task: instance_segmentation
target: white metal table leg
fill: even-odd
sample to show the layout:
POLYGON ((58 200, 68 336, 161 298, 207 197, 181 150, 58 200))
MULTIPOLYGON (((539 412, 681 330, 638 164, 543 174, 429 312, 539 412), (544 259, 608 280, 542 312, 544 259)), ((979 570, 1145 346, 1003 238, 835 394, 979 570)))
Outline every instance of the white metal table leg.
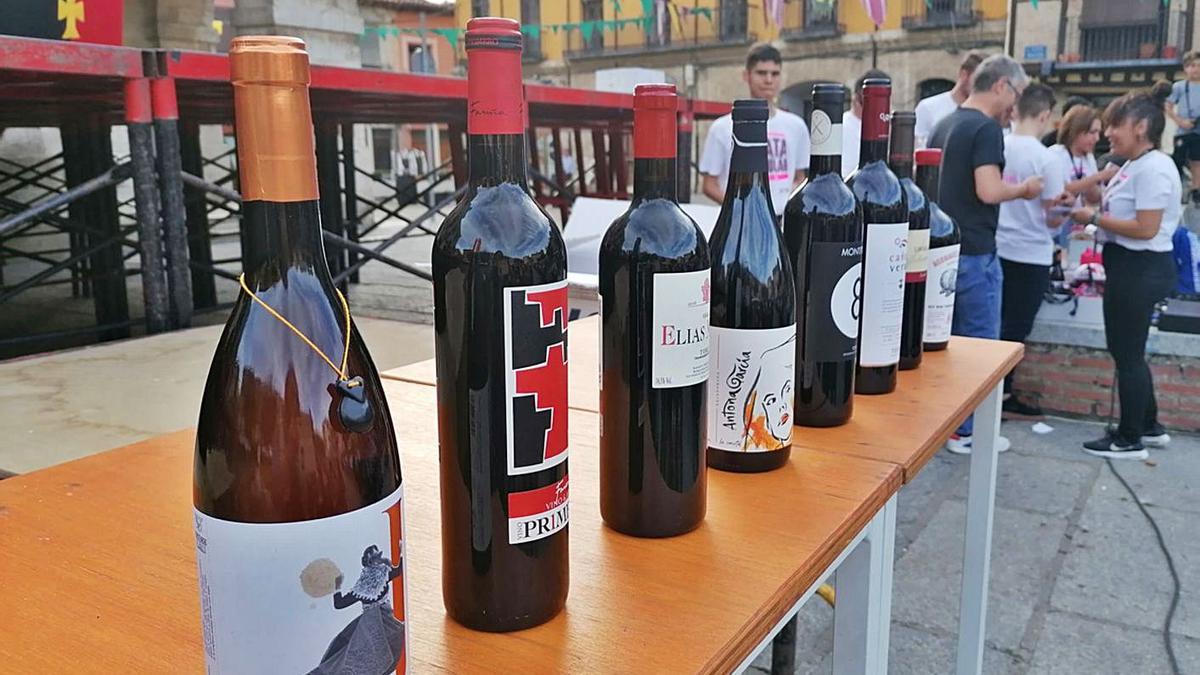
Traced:
POLYGON ((957 660, 957 674, 962 675, 981 673, 984 649, 988 586, 998 454, 996 449, 1000 423, 1002 383, 998 383, 975 412, 968 495, 957 660))
POLYGON ((850 553, 836 571, 836 595, 834 629, 833 674, 838 675, 874 675, 881 672, 879 660, 879 643, 881 631, 883 574, 884 570, 885 528, 886 508, 876 515, 868 526, 866 536, 850 553))
POLYGON ((880 558, 881 572, 879 628, 877 662, 879 673, 887 673, 890 643, 890 628, 894 570, 897 505, 898 495, 893 495, 886 504, 883 511, 881 553, 880 558))

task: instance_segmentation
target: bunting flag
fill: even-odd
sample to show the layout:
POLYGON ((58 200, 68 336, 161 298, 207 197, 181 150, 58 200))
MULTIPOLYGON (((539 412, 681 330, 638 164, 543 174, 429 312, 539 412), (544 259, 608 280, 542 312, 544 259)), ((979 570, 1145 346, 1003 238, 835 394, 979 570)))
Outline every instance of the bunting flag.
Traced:
POLYGON ((887 0, 862 0, 864 6, 869 17, 877 28, 883 24, 886 18, 887 10, 887 0))
POLYGON ((783 26, 784 18, 785 0, 763 0, 763 5, 764 15, 768 23, 772 22, 778 26, 783 26))

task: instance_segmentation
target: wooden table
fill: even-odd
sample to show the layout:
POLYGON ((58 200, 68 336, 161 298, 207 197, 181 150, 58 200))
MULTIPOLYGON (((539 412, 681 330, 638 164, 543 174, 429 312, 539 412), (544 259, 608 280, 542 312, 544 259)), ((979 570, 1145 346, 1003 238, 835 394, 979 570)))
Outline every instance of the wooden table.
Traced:
MULTIPOLYGON (((696 532, 670 539, 642 540, 615 533, 602 525, 598 510, 597 414, 575 409, 570 417, 572 493, 571 554, 572 584, 565 612, 542 627, 506 635, 471 632, 446 618, 440 594, 440 547, 434 388, 393 381, 385 384, 397 425, 404 469, 413 672, 725 672, 743 667, 835 566, 839 577, 835 656, 841 671, 871 672, 878 667, 880 574, 893 553, 885 538, 887 504, 893 505, 903 475, 899 466, 848 454, 801 449, 784 469, 758 476, 710 472, 708 517, 696 532)), ((191 516, 192 431, 186 430, 0 482, 0 672, 200 672, 203 668, 191 516)))
MULTIPOLYGON (((921 368, 900 373, 896 392, 883 396, 856 396, 854 414, 848 425, 823 429, 796 427, 792 446, 895 464, 902 472, 904 484, 910 482, 969 414, 976 412, 974 443, 976 449, 971 458, 960 618, 958 673, 979 673, 982 668, 987 587, 997 458, 995 443, 999 430, 1002 379, 1021 359, 1024 347, 1017 343, 959 337, 953 337, 948 350, 926 353, 921 368)), ((571 408, 598 412, 599 324, 597 315, 571 322, 569 333, 570 384, 568 397, 571 408)), ((430 385, 436 383, 433 359, 383 372, 385 378, 430 385)), ((891 579, 891 560, 887 560, 883 579, 891 579)), ((890 587, 884 594, 885 602, 890 602, 890 587)), ((890 604, 881 610, 890 617, 890 604)))

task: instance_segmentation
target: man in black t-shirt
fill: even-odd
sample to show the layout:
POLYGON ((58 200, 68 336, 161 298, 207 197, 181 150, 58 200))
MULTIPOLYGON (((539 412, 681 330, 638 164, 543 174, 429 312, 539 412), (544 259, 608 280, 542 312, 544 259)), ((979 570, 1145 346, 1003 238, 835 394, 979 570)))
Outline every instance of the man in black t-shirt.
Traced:
MULTIPOLYGON (((962 238, 952 330, 955 335, 998 339, 1000 330, 1001 293, 1003 277, 995 243, 1000 203, 1016 199, 1031 199, 1041 194, 1043 185, 1040 177, 1031 177, 1019 184, 1006 184, 1003 179, 1004 149, 1002 126, 1008 126, 1014 105, 1029 81, 1021 66, 1008 56, 999 55, 983 60, 973 74, 970 94, 960 108, 939 122, 930 138, 929 147, 943 149, 939 204, 961 226, 962 238)), ((947 450, 961 454, 970 453, 973 420, 969 417, 947 443, 947 450)), ((1001 436, 998 443, 1001 452, 1007 449, 1009 441, 1001 436)))

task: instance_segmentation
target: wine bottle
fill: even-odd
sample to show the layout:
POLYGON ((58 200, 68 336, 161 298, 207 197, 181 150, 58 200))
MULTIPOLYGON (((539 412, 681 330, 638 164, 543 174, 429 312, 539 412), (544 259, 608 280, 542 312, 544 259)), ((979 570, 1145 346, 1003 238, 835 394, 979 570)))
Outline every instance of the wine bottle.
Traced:
POLYGON ((567 286, 565 245, 558 227, 529 194, 521 72, 522 38, 516 20, 479 17, 468 22, 465 43, 468 61, 468 103, 467 114, 469 181, 465 194, 438 231, 432 249, 441 490, 443 599, 450 617, 469 628, 497 632, 524 629, 550 620, 563 608, 568 590, 567 286))
POLYGON ((677 204, 676 118, 678 101, 673 84, 637 85, 634 100, 634 193, 631 207, 611 224, 601 242, 599 257, 599 287, 601 299, 600 496, 602 518, 612 529, 635 536, 658 537, 677 535, 696 528, 704 518, 706 505, 707 385, 709 370, 709 251, 703 232, 677 204))
POLYGON ((901 370, 915 369, 921 364, 925 307, 925 291, 928 267, 929 231, 929 204, 925 195, 913 180, 915 112, 893 112, 890 151, 890 167, 899 179, 905 192, 909 214, 904 297, 899 366, 901 370))
POLYGON ((303 41, 291 37, 245 37, 234 38, 229 55, 235 107, 244 233, 256 254, 244 262, 243 288, 216 348, 200 407, 194 462, 194 525, 208 672, 334 672, 348 655, 348 645, 369 642, 370 648, 351 655, 376 673, 407 670, 402 489, 402 476, 392 422, 376 369, 331 278, 323 250, 308 86, 309 64, 303 41))
POLYGON ((863 84, 863 119, 859 167, 846 181, 863 207, 864 227, 862 310, 860 317, 858 363, 855 386, 858 394, 886 394, 896 388, 902 326, 908 228, 908 209, 905 194, 899 180, 887 165, 890 118, 889 112, 891 83, 887 78, 869 78, 863 84))
POLYGON ((711 350, 708 422, 708 465, 716 469, 743 472, 767 471, 782 466, 790 457, 793 421, 795 338, 795 296, 792 272, 770 194, 767 155, 767 120, 771 112, 765 99, 735 100, 732 110, 733 148, 726 194, 709 243, 711 258, 711 350))
POLYGON ((923 149, 916 152, 916 181, 930 203, 930 241, 928 275, 925 298, 924 351, 936 351, 946 349, 951 334, 961 236, 958 224, 938 205, 940 173, 942 154, 941 149, 923 149))
POLYGON ((797 329, 795 365, 795 418, 798 425, 824 427, 844 424, 852 415, 861 291, 863 217, 862 208, 841 177, 842 123, 846 92, 841 84, 818 84, 813 87, 813 111, 809 123, 812 141, 809 177, 790 198, 784 212, 784 232, 794 273, 797 329))

